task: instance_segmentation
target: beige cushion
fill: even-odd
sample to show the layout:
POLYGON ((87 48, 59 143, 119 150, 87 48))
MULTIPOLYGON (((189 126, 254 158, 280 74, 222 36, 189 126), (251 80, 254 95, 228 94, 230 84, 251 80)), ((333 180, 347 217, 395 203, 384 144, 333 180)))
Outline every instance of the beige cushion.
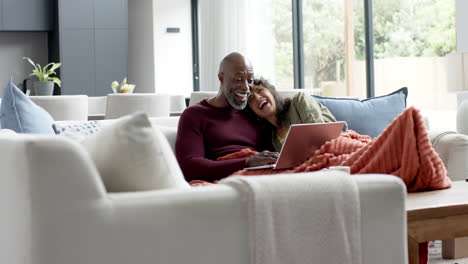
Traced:
POLYGON ((98 134, 85 138, 83 144, 89 152, 95 163, 100 173, 106 187, 109 192, 124 192, 149 190, 171 188, 188 188, 189 186, 185 180, 176 160, 175 156, 169 144, 159 128, 152 126, 146 114, 142 113, 137 113, 132 115, 123 117, 116 121, 112 124, 103 128, 98 134))

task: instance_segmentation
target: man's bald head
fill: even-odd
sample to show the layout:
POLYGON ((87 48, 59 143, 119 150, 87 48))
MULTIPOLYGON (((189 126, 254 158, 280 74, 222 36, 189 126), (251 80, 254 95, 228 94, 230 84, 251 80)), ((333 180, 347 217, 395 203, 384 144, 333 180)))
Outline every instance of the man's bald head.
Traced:
POLYGON ((216 97, 220 105, 229 104, 234 108, 239 110, 245 108, 247 104, 247 99, 250 93, 250 87, 253 82, 253 70, 250 61, 243 55, 237 52, 233 52, 224 57, 220 63, 218 77, 220 84, 220 89, 216 97))
POLYGON ((222 73, 230 69, 233 64, 238 64, 236 65, 242 64, 248 67, 248 68, 252 68, 251 62, 243 55, 241 53, 237 52, 233 52, 222 58, 224 59, 220 62, 219 69, 218 73, 222 73))

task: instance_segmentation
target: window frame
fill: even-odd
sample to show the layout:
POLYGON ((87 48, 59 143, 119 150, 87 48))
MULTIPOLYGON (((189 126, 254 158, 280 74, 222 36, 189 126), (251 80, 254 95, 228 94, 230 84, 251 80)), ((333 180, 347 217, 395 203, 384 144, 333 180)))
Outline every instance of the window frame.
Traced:
MULTIPOLYGON (((301 89, 305 88, 304 73, 304 60, 303 37, 303 27, 302 4, 302 0, 291 0, 292 2, 293 47, 294 87, 297 89, 301 89)), ((364 0, 365 38, 366 70, 366 85, 367 97, 375 97, 374 74, 374 54, 373 29, 372 0, 364 0)), ((192 41, 193 71, 193 91, 200 91, 199 76, 199 51, 198 20, 198 0, 191 0, 192 41)))

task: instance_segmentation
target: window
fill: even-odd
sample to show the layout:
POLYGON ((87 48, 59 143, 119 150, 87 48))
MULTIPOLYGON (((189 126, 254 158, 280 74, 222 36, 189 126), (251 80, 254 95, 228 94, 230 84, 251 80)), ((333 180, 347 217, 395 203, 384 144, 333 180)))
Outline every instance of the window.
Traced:
POLYGON ((376 95, 386 94, 402 87, 408 87, 408 105, 412 105, 425 110, 454 110, 456 106, 456 95, 447 93, 445 55, 455 51, 455 0, 373 0, 374 39, 375 91, 376 95))
POLYGON ((270 80, 279 89, 290 89, 294 88, 293 65, 292 24, 292 0, 241 0, 237 1, 227 0, 198 0, 199 54, 200 90, 217 90, 219 86, 217 78, 218 65, 221 59, 230 52, 239 51, 246 55, 252 62, 255 74, 270 80))
POLYGON ((327 96, 344 96, 365 97, 366 93, 365 84, 365 64, 360 62, 365 61, 365 57, 356 57, 356 49, 364 48, 363 1, 359 1, 360 5, 353 5, 353 1, 333 0, 303 0, 303 31, 304 53, 304 67, 305 73, 304 80, 306 89, 313 89, 315 94, 327 96), (359 85, 360 81, 364 81, 364 85, 359 85))
POLYGON ((255 73, 272 81, 278 89, 294 89, 293 11, 293 4, 302 3, 302 32, 297 38, 303 41, 303 57, 304 71, 303 76, 305 89, 313 89, 315 94, 330 96, 349 96, 363 98, 367 96, 367 77, 374 80, 373 93, 377 96, 390 93, 402 87, 409 87, 408 104, 426 110, 454 110, 456 103, 455 95, 447 93, 445 61, 445 54, 455 51, 455 5, 454 0, 261 0, 193 0, 198 3, 200 35, 199 39, 201 83, 200 90, 217 90, 219 85, 216 79, 217 63, 228 53, 234 51, 244 52, 252 61, 255 73), (364 16, 364 1, 372 1, 372 14, 373 28, 374 72, 366 73, 366 47, 365 34, 366 24, 364 16))
POLYGON ((274 76, 268 76, 268 78, 273 80, 277 89, 293 89, 294 87, 293 43, 292 24, 292 0, 272 0, 273 22, 274 57, 274 76))

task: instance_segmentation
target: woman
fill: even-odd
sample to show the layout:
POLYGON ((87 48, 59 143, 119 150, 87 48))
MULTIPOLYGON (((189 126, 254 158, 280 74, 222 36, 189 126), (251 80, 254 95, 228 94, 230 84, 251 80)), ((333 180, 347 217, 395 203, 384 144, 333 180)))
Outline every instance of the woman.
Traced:
MULTIPOLYGON (((450 188, 451 183, 443 163, 432 147, 420 111, 413 107, 409 107, 393 120, 391 124, 377 137, 373 139, 368 136, 359 134, 351 130, 344 132, 337 138, 327 142, 306 161, 299 166, 286 171, 258 171, 242 170, 234 173, 238 175, 269 174, 282 172, 292 173, 318 170, 332 166, 349 166, 352 174, 380 173, 391 174, 402 178, 410 192, 415 191, 450 188)), ((264 80, 255 80, 248 101, 249 108, 260 118, 266 121, 273 128, 272 143, 277 151, 280 151, 282 144, 291 124, 335 121, 334 117, 327 108, 304 93, 298 93, 291 99, 282 99, 271 84, 264 80)))
POLYGON ((276 151, 280 151, 291 124, 327 122, 334 122, 336 120, 332 113, 323 105, 304 93, 300 92, 295 95, 292 99, 287 98, 285 99, 280 97, 274 86, 264 79, 255 79, 248 102, 250 109, 259 117, 267 121, 273 127, 272 139, 272 143, 276 151))
MULTIPOLYGON (((349 166, 352 174, 379 173, 392 174, 401 178, 405 183, 409 192, 449 188, 452 183, 447 176, 447 172, 441 160, 432 147, 426 130, 423 124, 424 122, 417 109, 410 107, 397 117, 377 138, 373 139, 367 136, 360 135, 353 131, 344 133, 338 138, 326 143, 308 160, 301 165, 293 169, 285 171, 264 170, 260 171, 253 171, 243 170, 234 174, 239 175, 247 175, 302 172, 319 170, 331 166, 349 166)), ((283 99, 279 96, 274 87, 265 80, 261 79, 255 81, 248 102, 250 109, 259 117, 267 121, 273 127, 272 142, 276 150, 279 151, 291 124, 302 123, 327 122, 336 121, 334 117, 326 107, 303 93, 298 93, 291 99, 283 99)), ((426 243, 419 244, 420 252, 420 263, 427 263, 428 248, 426 243)))

